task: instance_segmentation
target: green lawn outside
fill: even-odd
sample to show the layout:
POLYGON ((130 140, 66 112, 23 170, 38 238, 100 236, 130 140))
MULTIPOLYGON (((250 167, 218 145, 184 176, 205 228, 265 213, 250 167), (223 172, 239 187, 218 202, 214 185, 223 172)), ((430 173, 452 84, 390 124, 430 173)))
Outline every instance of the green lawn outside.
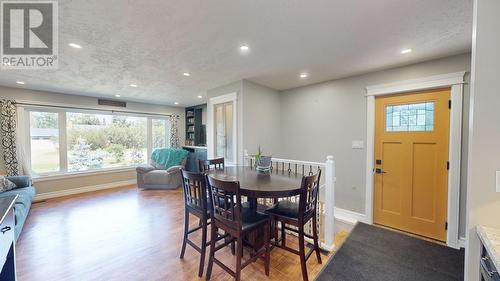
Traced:
MULTIPOLYGON (((38 140, 32 140, 31 149, 32 168, 34 172, 41 174, 59 171, 59 148, 57 143, 51 140, 38 140)), ((95 152, 103 157, 103 161, 102 168, 115 168, 138 165, 133 162, 132 154, 135 150, 131 149, 125 149, 123 157, 121 161, 106 151, 101 149, 93 152, 95 152)), ((147 151, 145 148, 141 150, 143 163, 146 163, 147 159, 147 151)), ((72 151, 68 151, 68 158, 71 158, 72 151)), ((71 165, 68 167, 71 172, 71 170, 71 165)), ((71 163, 71 159, 67 160, 71 163)))

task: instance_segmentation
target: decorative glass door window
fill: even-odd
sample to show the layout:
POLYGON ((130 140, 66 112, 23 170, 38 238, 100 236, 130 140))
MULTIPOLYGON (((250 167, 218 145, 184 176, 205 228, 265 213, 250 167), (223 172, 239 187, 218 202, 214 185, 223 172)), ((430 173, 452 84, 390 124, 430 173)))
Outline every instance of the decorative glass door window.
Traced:
POLYGON ((418 131, 433 131, 434 127, 434 102, 425 102, 423 103, 393 105, 386 106, 386 131, 391 132, 418 131))

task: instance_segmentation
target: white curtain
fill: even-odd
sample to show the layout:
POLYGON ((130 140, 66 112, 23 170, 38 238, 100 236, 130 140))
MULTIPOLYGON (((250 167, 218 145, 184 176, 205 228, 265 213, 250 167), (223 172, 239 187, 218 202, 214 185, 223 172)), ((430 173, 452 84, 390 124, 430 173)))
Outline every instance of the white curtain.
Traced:
POLYGON ((27 128, 27 118, 29 118, 28 113, 24 108, 18 106, 17 115, 17 131, 16 133, 17 137, 16 141, 17 147, 18 162, 19 166, 19 170, 22 175, 26 175, 31 176, 31 170, 29 166, 28 156, 26 151, 29 144, 29 137, 28 133, 29 128, 27 128))

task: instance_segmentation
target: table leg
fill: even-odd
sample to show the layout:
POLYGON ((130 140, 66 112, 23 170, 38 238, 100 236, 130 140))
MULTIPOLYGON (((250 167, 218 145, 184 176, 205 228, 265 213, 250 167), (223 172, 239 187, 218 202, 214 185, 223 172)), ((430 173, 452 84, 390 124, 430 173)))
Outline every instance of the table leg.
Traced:
POLYGON ((249 207, 254 210, 256 211, 257 209, 258 204, 257 203, 257 198, 254 198, 248 197, 249 207))
MULTIPOLYGON (((262 228, 258 228, 251 232, 246 235, 245 239, 247 243, 251 245, 255 253, 256 252, 264 246, 264 239, 263 241, 264 233, 264 229, 262 228)), ((248 197, 249 206, 253 211, 257 211, 258 206, 257 199, 258 198, 254 198, 248 197)))

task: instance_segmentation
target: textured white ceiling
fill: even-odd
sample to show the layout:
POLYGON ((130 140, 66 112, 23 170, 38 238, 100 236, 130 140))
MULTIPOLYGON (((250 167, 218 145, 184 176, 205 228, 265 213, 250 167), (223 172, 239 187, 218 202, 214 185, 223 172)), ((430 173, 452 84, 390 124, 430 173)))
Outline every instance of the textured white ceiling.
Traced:
POLYGON ((280 90, 296 87, 388 67, 406 64, 466 52, 471 46, 472 0, 246 0, 147 0, 60 0, 59 5, 59 69, 52 71, 0 71, 0 84, 17 88, 16 80, 24 80, 27 88, 102 97, 113 97, 117 93, 125 100, 167 104, 177 101, 182 105, 191 105, 205 102, 195 97, 209 89, 244 78, 280 90), (247 55, 241 55, 237 47, 245 42, 251 49, 247 55), (408 47, 414 49, 411 54, 401 56, 400 51, 408 47), (74 49, 66 45, 70 42, 81 44, 83 49, 74 49), (298 74, 305 71, 309 73, 308 79, 299 79, 298 74), (182 72, 191 72, 191 77, 183 77, 182 72), (130 83, 137 84, 137 88, 128 87, 130 83))

